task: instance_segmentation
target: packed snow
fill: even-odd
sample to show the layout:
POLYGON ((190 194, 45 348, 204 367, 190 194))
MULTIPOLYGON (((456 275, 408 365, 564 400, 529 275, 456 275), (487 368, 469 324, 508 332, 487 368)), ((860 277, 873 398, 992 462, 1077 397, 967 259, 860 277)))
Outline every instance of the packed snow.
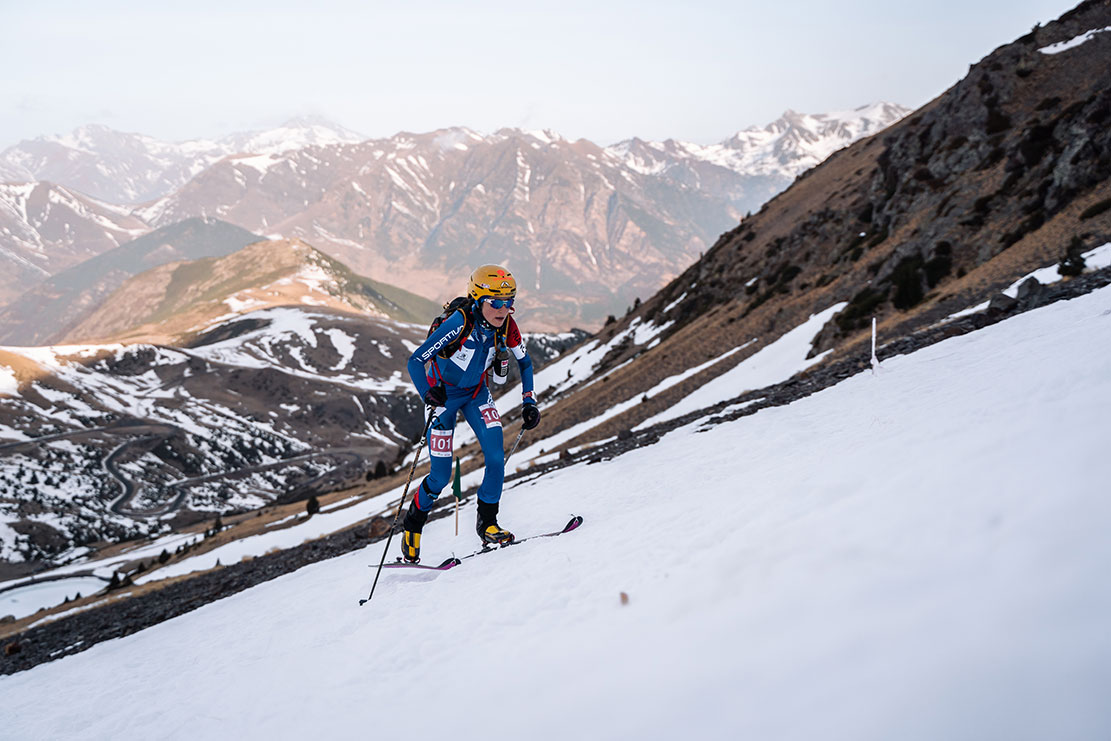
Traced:
POLYGON ((107 583, 100 579, 86 576, 63 580, 36 583, 16 589, 0 592, 0 615, 11 615, 18 619, 34 614, 43 604, 52 606, 63 603, 67 599, 81 594, 90 595, 104 589, 107 583))
MULTIPOLYGON (((1030 278, 1034 278, 1043 285, 1049 285, 1063 280, 1063 276, 1058 271, 1059 264, 1055 264, 1032 271, 1015 281, 1001 292, 1012 299, 1017 297, 1019 287, 1030 278)), ((1081 256, 1084 260, 1086 273, 1111 266, 1111 242, 1085 252, 1081 256)), ((988 308, 990 301, 986 301, 969 308, 957 312, 947 317, 942 321, 948 321, 983 311, 988 308)))
MULTIPOLYGON (((885 358, 882 374, 864 373, 788 406, 768 408, 701 433, 688 424, 646 448, 594 465, 577 465, 507 488, 499 521, 522 536, 560 526, 575 512, 586 519, 576 532, 480 556, 430 580, 422 572, 387 572, 364 607, 382 543, 305 568, 132 635, 0 680, 0 710, 11 738, 379 737, 480 738, 496 731, 535 738, 1088 739, 1111 737, 1105 690, 1111 681, 1110 499, 1106 495, 1106 427, 1111 408, 1111 289, 1102 289, 903 356, 885 358)), ((475 548, 473 504, 467 504, 459 538, 449 517, 425 528, 422 554, 428 563, 475 548)))
POLYGON ((743 393, 787 380, 796 373, 821 361, 828 352, 807 359, 814 338, 824 325, 847 305, 844 301, 810 317, 807 321, 760 350, 734 367, 700 387, 666 410, 638 425, 638 429, 679 417, 737 396, 743 393))
POLYGON ((4 366, 0 366, 0 394, 9 395, 14 395, 18 393, 18 382, 14 370, 4 366))

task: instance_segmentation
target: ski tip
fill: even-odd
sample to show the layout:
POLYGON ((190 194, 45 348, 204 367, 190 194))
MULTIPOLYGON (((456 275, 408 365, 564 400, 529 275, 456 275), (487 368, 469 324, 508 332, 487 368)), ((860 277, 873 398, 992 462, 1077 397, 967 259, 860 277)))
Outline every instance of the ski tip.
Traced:
POLYGON ((580 526, 583 522, 582 516, 574 515, 561 532, 565 533, 575 529, 580 526))

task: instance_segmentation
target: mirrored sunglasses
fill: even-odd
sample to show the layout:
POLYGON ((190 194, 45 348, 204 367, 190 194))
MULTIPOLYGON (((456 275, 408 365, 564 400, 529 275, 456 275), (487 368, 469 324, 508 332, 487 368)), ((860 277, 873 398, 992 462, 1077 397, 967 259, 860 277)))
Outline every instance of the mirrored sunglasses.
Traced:
POLYGON ((497 298, 493 299, 487 299, 487 303, 493 308, 496 309, 509 308, 513 306, 514 302, 514 298, 504 299, 497 298))

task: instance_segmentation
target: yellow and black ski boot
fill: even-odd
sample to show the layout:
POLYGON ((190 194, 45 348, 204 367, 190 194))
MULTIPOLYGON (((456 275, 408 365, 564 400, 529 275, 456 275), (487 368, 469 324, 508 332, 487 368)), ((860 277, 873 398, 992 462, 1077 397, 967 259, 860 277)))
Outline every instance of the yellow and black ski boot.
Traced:
POLYGON ((479 536, 485 546, 505 546, 511 544, 515 539, 512 533, 500 527, 497 522, 497 515, 499 507, 498 503, 487 503, 480 500, 478 504, 478 515, 476 529, 479 536))
POLYGON ((402 561, 409 563, 419 563, 420 545, 422 529, 428 518, 428 513, 420 510, 417 505, 415 496, 403 521, 402 546, 402 561))

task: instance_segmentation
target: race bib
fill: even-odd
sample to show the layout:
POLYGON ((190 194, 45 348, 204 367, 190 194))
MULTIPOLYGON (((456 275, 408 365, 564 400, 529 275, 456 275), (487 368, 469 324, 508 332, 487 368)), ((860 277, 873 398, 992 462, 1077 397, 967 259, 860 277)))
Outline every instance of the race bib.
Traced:
POLYGON ((489 403, 480 406, 479 410, 487 428, 501 427, 500 416, 494 403, 489 403))
POLYGON ((453 432, 450 430, 439 430, 434 429, 430 430, 429 445, 430 456, 435 457, 452 457, 452 444, 453 432))

